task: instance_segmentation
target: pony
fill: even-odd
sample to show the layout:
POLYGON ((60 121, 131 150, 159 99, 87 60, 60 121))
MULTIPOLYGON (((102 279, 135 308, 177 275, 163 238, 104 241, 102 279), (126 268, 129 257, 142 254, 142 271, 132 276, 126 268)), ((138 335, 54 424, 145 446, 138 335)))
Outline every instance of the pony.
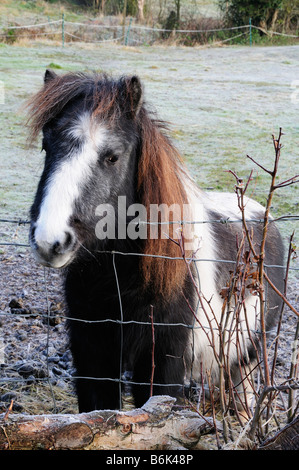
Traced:
MULTIPOLYGON (((179 153, 171 141, 166 123, 160 120, 145 101, 143 86, 138 76, 123 76, 116 78, 103 74, 69 73, 59 75, 46 69, 43 86, 28 102, 28 124, 30 141, 34 141, 42 132, 42 148, 45 152, 44 166, 31 208, 30 243, 35 259, 44 266, 62 270, 70 346, 76 371, 75 381, 80 413, 98 409, 120 409, 121 395, 127 372, 136 408, 142 406, 152 394, 167 394, 183 400, 187 384, 209 380, 217 388, 221 377, 218 358, 222 350, 228 363, 227 375, 231 377, 236 391, 249 388, 249 374, 256 366, 260 308, 257 293, 248 288, 238 315, 234 309, 234 297, 225 310, 222 292, 227 287, 233 271, 242 236, 242 223, 217 223, 221 220, 242 220, 235 193, 206 193, 199 189, 189 174, 179 153), (219 325, 228 332, 225 345, 221 344, 219 325)), ((268 273, 278 290, 283 288, 283 241, 275 224, 271 222, 265 249, 265 262, 269 266, 268 273)), ((258 244, 262 236, 261 224, 257 223, 264 215, 263 206, 247 198, 246 209, 249 230, 253 231, 253 243, 258 244)), ((273 325, 281 304, 279 295, 267 286, 267 330, 273 325)))

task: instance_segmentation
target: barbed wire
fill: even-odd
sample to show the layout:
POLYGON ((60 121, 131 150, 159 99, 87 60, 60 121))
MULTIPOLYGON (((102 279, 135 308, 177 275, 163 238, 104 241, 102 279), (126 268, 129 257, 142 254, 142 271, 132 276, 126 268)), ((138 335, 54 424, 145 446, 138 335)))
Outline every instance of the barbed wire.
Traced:
MULTIPOLYGON (((124 398, 122 392, 122 387, 141 386, 166 388, 171 387, 176 387, 182 389, 188 387, 189 392, 197 393, 200 385, 195 383, 191 371, 190 381, 185 377, 182 383, 159 383, 153 380, 146 382, 135 382, 129 374, 124 374, 123 367, 123 356, 124 334, 123 327, 136 324, 150 328, 163 327, 173 328, 182 327, 193 331, 204 328, 207 335, 212 326, 205 326, 196 322, 195 317, 192 324, 177 322, 173 323, 149 321, 125 320, 122 308, 122 295, 120 289, 115 261, 116 256, 149 256, 175 260, 182 260, 196 263, 209 261, 223 263, 236 263, 235 260, 208 259, 191 257, 187 258, 129 252, 128 253, 117 251, 97 250, 98 254, 108 254, 112 256, 114 271, 117 287, 117 293, 119 301, 119 319, 113 319, 109 318, 97 320, 80 319, 74 318, 65 314, 60 315, 55 313, 55 318, 59 317, 64 321, 68 320, 81 322, 90 324, 113 323, 117 325, 121 328, 121 339, 119 361, 119 377, 106 377, 80 376, 75 373, 66 371, 58 377, 66 384, 71 383, 79 379, 101 382, 112 382, 118 384, 120 401, 119 407, 122 408, 122 401, 124 398)), ((27 312, 29 313, 5 312, 0 312, 0 317, 10 315, 25 317, 39 317, 45 319, 47 325, 46 348, 47 353, 46 358, 41 360, 43 364, 46 364, 47 370, 46 377, 23 377, 8 376, 18 372, 18 368, 13 366, 6 368, 5 376, 0 377, 0 383, 6 386, 6 384, 39 383, 48 384, 49 392, 52 397, 53 407, 54 412, 57 412, 57 407, 54 388, 52 386, 56 384, 57 378, 49 366, 49 350, 51 330, 50 325, 51 312, 48 291, 48 280, 45 274, 46 268, 44 268, 44 283, 46 306, 45 313, 27 312)), ((240 223, 240 219, 214 219, 212 220, 182 221, 172 222, 173 223, 192 224, 215 223, 223 224, 240 223)), ((6 224, 12 224, 25 227, 31 222, 20 218, 1 218, 0 222, 6 224)), ((297 390, 299 386, 294 376, 284 382, 284 390, 297 390)), ((298 216, 285 215, 277 218, 276 221, 282 222, 299 220, 298 216)), ((12 245, 16 246, 29 247, 29 244, 15 243, 8 243, 2 242, 0 245, 12 245)), ((285 266, 279 265, 265 265, 265 268, 285 268, 285 266)), ((251 222, 262 223, 264 219, 250 219, 251 222)), ((289 269, 299 270, 299 268, 293 267, 289 267, 289 269)), ((154 222, 154 224, 160 225, 164 222, 154 222)), ((282 393, 277 385, 277 393, 282 393)), ((218 331, 217 326, 211 330, 218 331)), ((252 330, 251 333, 259 333, 252 330)), ((194 348, 194 341, 191 347, 194 348)), ((231 331, 228 327, 227 332, 231 331)))
MULTIPOLYGON (((135 222, 131 220, 130 224, 134 223, 137 225, 143 224, 150 225, 180 225, 214 223, 228 224, 231 223, 242 223, 242 219, 233 219, 229 218, 212 219, 191 221, 187 220, 165 221, 156 221, 152 222, 140 220, 135 222)), ((269 220, 269 223, 280 221, 295 221, 299 220, 299 215, 284 215, 273 219, 269 220)), ((4 223, 8 223, 22 225, 31 224, 30 220, 14 219, 1 218, 0 222, 4 223)), ((246 219, 246 222, 260 223, 264 223, 264 218, 254 219, 246 219)))
MULTIPOLYGON (((164 259, 176 261, 177 260, 192 262, 208 262, 219 263, 236 264, 236 260, 230 260, 214 258, 208 258, 186 257, 174 257, 163 255, 149 254, 134 252, 124 252, 112 250, 113 251, 101 250, 96 250, 96 253, 102 254, 106 254, 115 255, 115 254, 125 256, 132 256, 147 257, 164 259)), ((23 247, 30 248, 30 244, 25 244, 13 242, 1 242, 0 246, 8 246, 23 247)), ((265 268, 285 268, 285 265, 276 265, 268 264, 264 263, 265 268)), ((294 267, 290 266, 289 269, 297 271, 299 268, 294 267)), ((253 266, 258 264, 256 263, 252 263, 253 266)), ((243 263, 238 263, 241 265, 243 263)))
MULTIPOLYGON (((173 260, 185 260, 189 262, 207 262, 222 263, 235 264, 237 260, 232 260, 213 258, 201 258, 190 256, 183 258, 182 256, 173 257, 164 255, 148 254, 137 252, 123 252, 115 250, 95 250, 99 254, 106 254, 115 255, 149 257, 173 260)), ((207 224, 213 224, 217 223, 221 224, 242 223, 241 219, 220 218, 220 219, 189 221, 185 220, 173 221, 156 221, 152 222, 146 221, 131 221, 130 224, 155 226, 164 225, 177 225, 182 226, 186 225, 207 224)), ((270 220, 269 223, 278 222, 284 222, 289 221, 294 222, 299 220, 299 216, 295 215, 284 215, 270 220)), ((15 219, 1 218, 0 223, 15 224, 19 226, 30 224, 30 220, 15 219)), ((30 248, 30 243, 7 242, 0 242, 0 246, 12 246, 30 248)), ((285 268, 284 265, 265 264, 263 265, 267 268, 285 268)), ((246 222, 258 223, 262 224, 265 219, 254 219, 246 219, 246 222)), ((288 269, 298 271, 297 267, 290 266, 288 269)))
MULTIPOLYGON (((207 331, 219 331, 219 327, 216 326, 214 327, 202 325, 196 326, 194 323, 190 324, 178 322, 174 323, 150 321, 132 320, 114 319, 110 318, 97 320, 87 320, 87 319, 71 317, 65 313, 61 314, 55 314, 55 318, 58 318, 65 321, 67 320, 87 324, 96 324, 113 323, 120 326, 125 325, 133 325, 161 327, 172 327, 170 328, 182 327, 190 330, 203 329, 207 331)), ((8 315, 18 316, 22 318, 36 318, 38 317, 45 320, 49 320, 51 317, 51 312, 46 314, 37 312, 31 313, 17 313, 15 308, 13 313, 0 312, 0 316, 5 317, 8 315)), ((249 330, 253 333, 259 333, 260 330, 253 329, 249 330)), ((227 328, 223 328, 223 331, 231 331, 227 328)), ((119 291, 119 299, 122 299, 119 291)), ((271 332, 269 330, 267 333, 271 332)))

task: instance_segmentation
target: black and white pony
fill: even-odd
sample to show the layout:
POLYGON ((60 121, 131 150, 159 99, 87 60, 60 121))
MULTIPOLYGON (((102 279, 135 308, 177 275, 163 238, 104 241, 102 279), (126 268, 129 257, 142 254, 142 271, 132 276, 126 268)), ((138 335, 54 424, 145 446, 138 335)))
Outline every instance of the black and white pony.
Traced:
MULTIPOLYGON (((43 87, 29 102, 30 135, 34 140, 42 130, 45 155, 44 168, 31 210, 30 244, 37 261, 45 266, 63 269, 66 304, 68 308, 70 345, 77 373, 76 383, 80 412, 98 409, 115 409, 120 407, 120 379, 124 370, 132 371, 132 391, 136 407, 143 405, 150 395, 152 385, 154 394, 182 395, 186 381, 191 377, 201 383, 207 374, 217 388, 220 368, 216 358, 222 347, 229 364, 230 375, 237 389, 246 382, 248 373, 256 362, 255 337, 259 327, 259 297, 248 292, 236 319, 233 302, 227 311, 223 309, 222 289, 226 287, 235 265, 224 261, 234 261, 242 236, 242 223, 219 224, 214 221, 222 219, 241 219, 235 194, 204 194, 190 179, 178 153, 167 136, 163 122, 157 120, 144 103, 142 86, 137 76, 125 77, 115 80, 104 75, 71 73, 60 76, 46 70, 43 87), (226 344, 221 346, 219 324, 228 329, 226 344)), ((265 262, 269 265, 282 265, 283 251, 281 238, 274 224, 270 224, 265 262)), ((278 295, 268 286, 267 311, 267 328, 273 323, 280 304, 278 295)), ((257 202, 247 200, 246 215, 248 219, 262 219, 264 210, 257 202)), ((268 272, 278 289, 282 289, 283 270, 269 268, 268 272)), ((251 222, 256 239, 257 244, 261 238, 261 224, 251 222)))

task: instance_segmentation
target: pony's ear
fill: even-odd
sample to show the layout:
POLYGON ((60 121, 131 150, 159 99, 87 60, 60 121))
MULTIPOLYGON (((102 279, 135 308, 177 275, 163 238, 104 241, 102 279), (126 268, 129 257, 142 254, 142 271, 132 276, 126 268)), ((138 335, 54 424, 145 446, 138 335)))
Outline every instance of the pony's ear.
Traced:
POLYGON ((56 77, 57 77, 57 75, 54 71, 47 69, 44 76, 44 81, 45 85, 47 83, 56 77))
POLYGON ((143 102, 143 88, 140 79, 136 76, 131 76, 133 77, 128 77, 126 80, 127 94, 129 99, 130 109, 132 116, 133 117, 137 116, 139 112, 143 102))

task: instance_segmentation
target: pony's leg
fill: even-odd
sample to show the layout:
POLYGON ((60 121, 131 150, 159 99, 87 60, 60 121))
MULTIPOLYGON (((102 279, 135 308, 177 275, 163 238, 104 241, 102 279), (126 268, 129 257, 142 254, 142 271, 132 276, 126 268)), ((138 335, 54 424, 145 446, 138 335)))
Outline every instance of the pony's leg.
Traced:
POLYGON ((184 385, 185 367, 183 357, 168 356, 164 351, 156 352, 153 364, 151 352, 145 351, 139 356, 138 360, 135 364, 134 368, 132 381, 134 382, 132 389, 135 405, 137 407, 141 407, 150 397, 152 391, 152 395, 167 395, 178 398, 180 400, 184 398, 184 385), (151 383, 154 385, 151 387, 151 383))
POLYGON ((79 412, 85 412, 102 409, 120 409, 120 389, 118 380, 120 372, 119 345, 117 327, 103 324, 97 325, 71 321, 69 325, 70 339, 70 345, 76 370, 76 389, 78 398, 79 412))

